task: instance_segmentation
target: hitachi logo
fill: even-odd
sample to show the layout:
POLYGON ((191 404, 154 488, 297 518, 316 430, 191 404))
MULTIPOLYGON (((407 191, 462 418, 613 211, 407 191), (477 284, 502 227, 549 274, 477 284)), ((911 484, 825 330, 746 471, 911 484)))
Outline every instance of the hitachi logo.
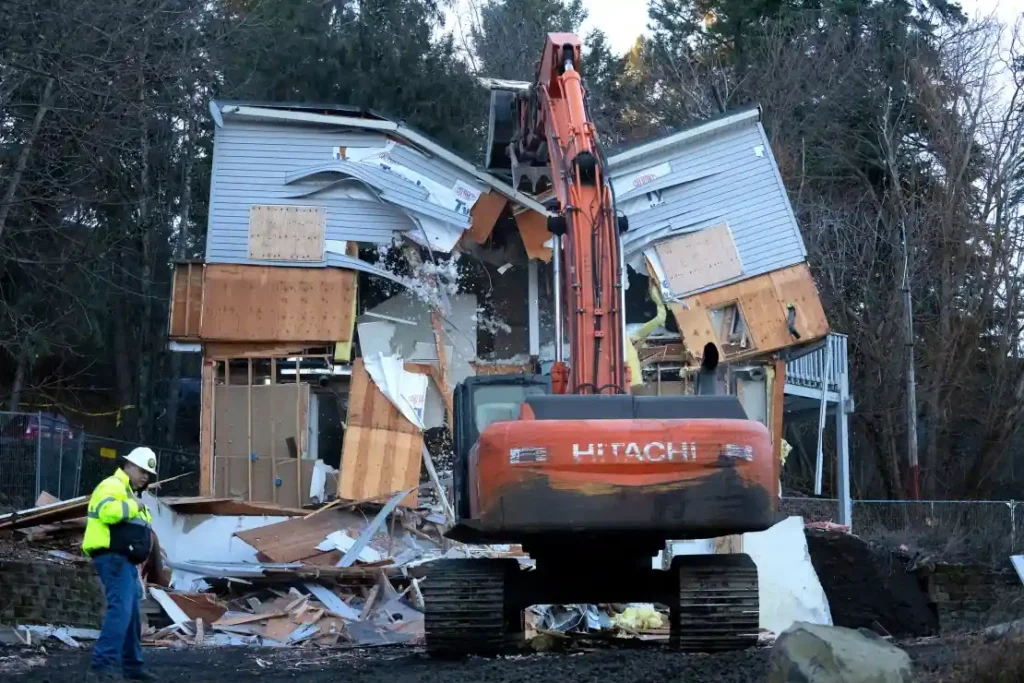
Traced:
POLYGON ((575 462, 626 462, 630 461, 641 462, 691 462, 696 460, 697 456, 696 442, 655 442, 641 443, 631 442, 629 443, 601 443, 573 444, 573 457, 575 462))

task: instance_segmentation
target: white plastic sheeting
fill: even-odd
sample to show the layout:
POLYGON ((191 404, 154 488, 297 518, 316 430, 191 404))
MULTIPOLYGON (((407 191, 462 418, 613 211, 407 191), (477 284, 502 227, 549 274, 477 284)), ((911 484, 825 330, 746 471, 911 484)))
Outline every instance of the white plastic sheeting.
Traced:
POLYGON ((365 367, 370 377, 380 390, 406 418, 421 430, 424 429, 424 411, 429 378, 425 375, 406 371, 404 367, 404 360, 398 356, 385 356, 381 352, 364 358, 365 367))
MULTIPOLYGON (((804 520, 799 517, 790 517, 764 532, 743 534, 743 551, 753 559, 758 568, 760 611, 760 628, 779 635, 797 621, 823 625, 833 625, 828 601, 811 561, 804 531, 804 520)), ((712 554, 714 549, 713 541, 708 540, 672 541, 672 555, 712 554)), ((660 557, 655 560, 656 566, 660 566, 660 557)))

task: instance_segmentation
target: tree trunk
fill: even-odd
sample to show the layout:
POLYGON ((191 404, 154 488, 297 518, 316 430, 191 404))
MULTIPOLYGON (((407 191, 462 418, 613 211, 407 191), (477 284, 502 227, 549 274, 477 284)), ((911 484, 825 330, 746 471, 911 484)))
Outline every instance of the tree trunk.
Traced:
POLYGON ((21 395, 23 390, 27 372, 30 353, 28 349, 27 345, 23 345, 18 355, 17 365, 8 406, 9 412, 18 412, 20 405, 21 395))
POLYGON ((54 78, 49 78, 46 83, 32 126, 19 154, 14 170, 9 179, 2 202, 0 202, 0 238, 2 238, 8 218, 13 207, 16 193, 29 161, 35 140, 40 130, 45 116, 51 105, 54 91, 54 78))
POLYGON ((146 90, 145 58, 148 53, 148 41, 144 41, 140 57, 138 93, 140 124, 139 136, 140 174, 139 221, 142 261, 140 284, 140 293, 142 300, 142 311, 139 343, 137 347, 139 373, 138 380, 138 418, 136 438, 146 442, 152 434, 153 398, 152 380, 155 349, 153 343, 153 302, 152 295, 154 256, 151 216, 151 200, 149 114, 145 102, 146 90))
MULTIPOLYGON (((181 207, 179 214, 178 233, 174 257, 179 261, 185 260, 189 233, 189 218, 191 199, 192 170, 194 157, 191 152, 194 142, 193 116, 187 116, 189 122, 186 137, 185 152, 183 156, 181 207)), ((177 438, 177 428, 180 400, 180 382, 183 362, 181 353, 171 353, 169 389, 168 387, 165 441, 167 445, 174 445, 177 438)))

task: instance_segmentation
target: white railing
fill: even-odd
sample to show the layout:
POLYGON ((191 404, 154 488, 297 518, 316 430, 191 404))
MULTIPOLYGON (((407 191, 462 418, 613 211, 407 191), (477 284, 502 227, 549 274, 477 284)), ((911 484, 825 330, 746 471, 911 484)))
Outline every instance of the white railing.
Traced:
POLYGON ((795 386, 820 390, 825 372, 827 361, 832 368, 828 374, 829 380, 829 391, 839 392, 841 382, 847 371, 848 353, 847 339, 846 335, 832 333, 828 335, 827 345, 813 352, 788 363, 786 367, 786 383, 795 386))

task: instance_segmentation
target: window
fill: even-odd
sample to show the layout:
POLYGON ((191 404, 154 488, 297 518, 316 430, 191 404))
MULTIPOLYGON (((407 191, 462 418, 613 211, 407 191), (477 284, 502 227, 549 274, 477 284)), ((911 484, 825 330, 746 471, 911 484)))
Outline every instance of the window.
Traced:
POLYGON ((733 302, 709 311, 712 326, 717 340, 726 358, 735 355, 751 351, 756 349, 738 303, 733 302))

